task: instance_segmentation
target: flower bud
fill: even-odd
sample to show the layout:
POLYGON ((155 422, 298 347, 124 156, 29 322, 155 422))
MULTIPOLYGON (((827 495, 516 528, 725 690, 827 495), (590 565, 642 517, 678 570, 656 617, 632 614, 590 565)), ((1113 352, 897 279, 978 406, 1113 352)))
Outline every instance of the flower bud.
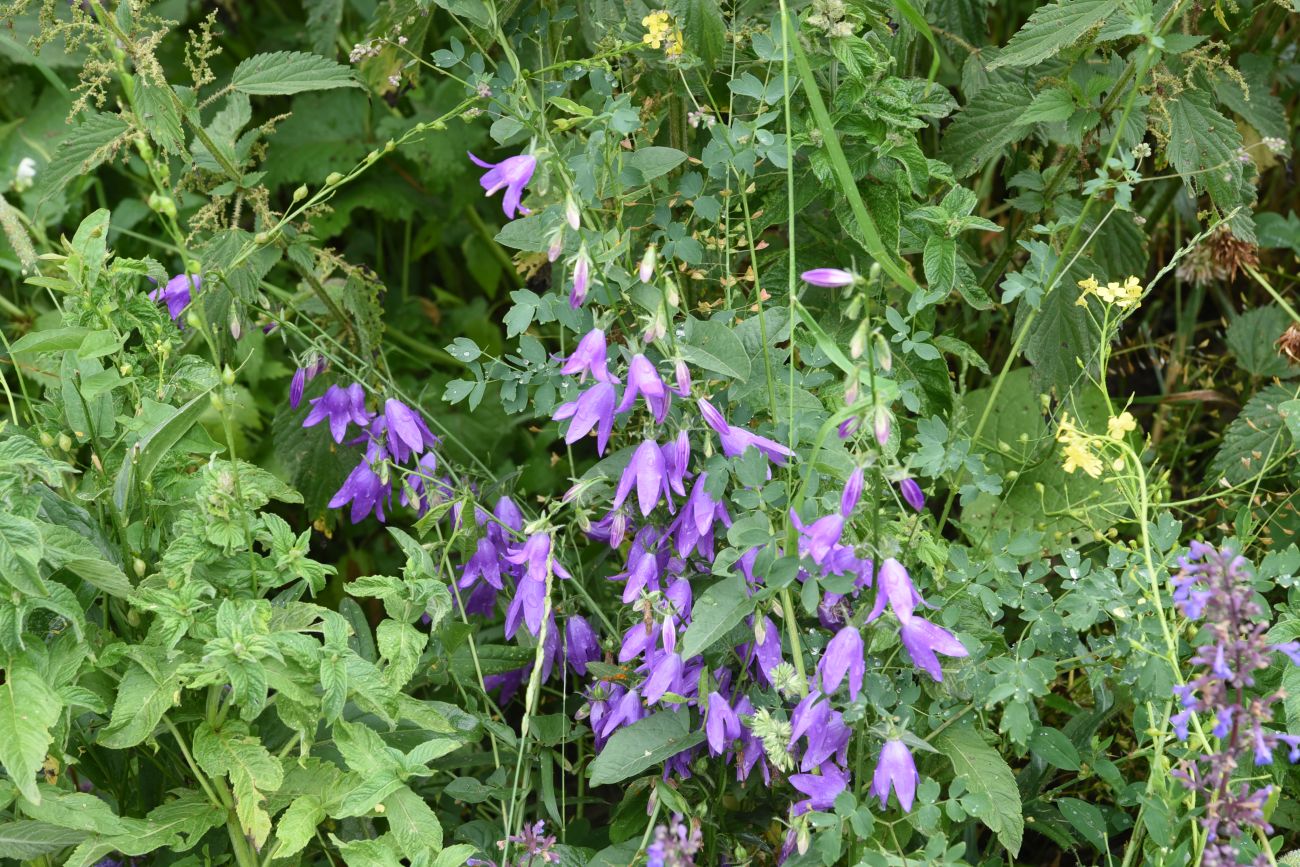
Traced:
POLYGON ((74 443, 71 437, 66 433, 61 433, 58 438, 58 445, 61 450, 65 452, 69 452, 72 450, 74 443))
POLYGON ((222 380, 225 385, 230 386, 234 384, 236 377, 235 372, 228 363, 224 367, 222 373, 222 380))
POLYGON ((133 365, 128 362, 125 362, 119 366, 119 372, 121 376, 126 377, 130 376, 133 372, 133 365))
POLYGON ((691 394, 692 382, 688 366, 684 360, 677 360, 675 371, 676 376, 677 392, 681 397, 687 397, 691 394))
POLYGON ((860 324, 851 338, 849 347, 850 351, 850 357, 855 360, 860 358, 865 351, 868 338, 868 323, 864 320, 860 324))
POLYGON ((238 314, 232 311, 229 325, 229 329, 233 339, 239 340, 242 334, 242 325, 238 314))
POLYGON ((189 326, 196 328, 200 328, 202 324, 202 320, 196 311, 195 312, 192 307, 186 314, 186 321, 189 326))
POLYGON ((874 353, 875 361, 883 371, 888 372, 892 371, 892 350, 887 339, 882 334, 877 331, 874 335, 874 353))
POLYGON ((293 201, 297 202, 307 197, 309 191, 306 185, 301 185, 293 191, 293 201))
POLYGON ((575 231, 579 231, 581 224, 581 214, 578 206, 571 194, 566 196, 566 203, 565 207, 566 219, 571 229, 575 231))
POLYGON ((640 262, 639 275, 640 280, 644 283, 649 283, 653 278, 657 260, 657 253, 655 244, 650 244, 646 249, 640 262))
POLYGON ((344 179, 344 175, 338 172, 331 172, 327 177, 324 184, 328 187, 332 187, 341 183, 344 179))
POLYGON ((547 254, 549 262, 553 263, 558 260, 563 251, 563 231, 556 231, 552 237, 547 254))
POLYGON ((210 403, 213 409, 219 412, 223 411, 225 407, 225 403, 220 394, 214 391, 209 395, 210 403))
POLYGON ((147 565, 144 560, 139 557, 135 557, 133 560, 133 569, 137 577, 143 577, 147 570, 147 565))
POLYGON ((878 443, 883 446, 889 441, 892 430, 892 421, 890 412, 886 407, 878 405, 875 410, 873 420, 873 433, 878 443))
POLYGON ((39 436, 40 443, 47 449, 54 446, 56 441, 54 437, 49 432, 42 431, 39 436))

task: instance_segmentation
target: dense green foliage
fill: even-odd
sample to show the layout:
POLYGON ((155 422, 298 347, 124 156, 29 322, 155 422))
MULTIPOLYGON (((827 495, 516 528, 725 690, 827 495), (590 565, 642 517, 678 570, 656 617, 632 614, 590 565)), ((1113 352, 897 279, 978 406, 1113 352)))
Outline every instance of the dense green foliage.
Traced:
POLYGON ((1236 783, 1267 792, 1233 844, 1244 863, 1281 863, 1300 842, 1300 772, 1285 755, 1300 723, 1300 652, 1273 651, 1235 694, 1259 714, 1276 756, 1218 727, 1208 705, 1180 720, 1180 690, 1206 667, 1197 650, 1227 640, 1174 595, 1193 539, 1242 554, 1269 647, 1300 640, 1300 218, 1294 171, 1300 11, 1289 2, 1157 0, 745 0, 545 0, 315 0, 209 4, 177 0, 5 0, 0 18, 0 857, 36 864, 463 865, 1201 864, 1228 790, 1186 784, 1198 756, 1231 755, 1236 783), (895 744, 917 767, 915 798, 875 787, 895 744), (902 564, 906 591, 887 594, 884 563, 902 564), (599 330, 601 361, 576 360, 599 330), (490 178, 522 167, 504 196, 490 178))

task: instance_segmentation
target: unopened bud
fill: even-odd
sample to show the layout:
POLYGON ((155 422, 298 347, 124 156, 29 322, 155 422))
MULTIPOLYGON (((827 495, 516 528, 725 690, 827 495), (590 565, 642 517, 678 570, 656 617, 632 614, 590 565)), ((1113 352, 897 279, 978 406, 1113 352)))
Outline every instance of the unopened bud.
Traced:
POLYGON ((883 446, 889 441, 892 430, 892 420, 890 412, 886 407, 878 405, 875 410, 873 421, 873 433, 878 443, 883 446))
POLYGON ((639 274, 640 280, 644 283, 649 283, 653 278, 657 260, 657 252, 655 244, 650 244, 647 248, 640 263, 639 274))
POLYGON ((239 340, 242 334, 242 325, 238 314, 232 311, 229 325, 229 329, 233 339, 239 340))
POLYGON ((883 371, 888 372, 892 371, 892 350, 887 339, 877 331, 874 336, 874 353, 876 362, 883 371))
POLYGON ((39 439, 42 445, 47 449, 53 447, 56 441, 54 437, 49 433, 44 431, 39 434, 39 439))
POLYGON ((147 570, 147 565, 144 560, 139 557, 135 557, 133 560, 133 569, 137 577, 143 577, 147 570))
POLYGON ((578 231, 581 225, 581 213, 576 202, 570 193, 566 198, 566 219, 571 229, 578 231))
POLYGON ((868 323, 864 320, 855 331, 850 341, 849 349, 851 358, 855 360, 861 357, 865 351, 869 333, 868 330, 868 323))
POLYGON ((553 263, 558 260, 563 251, 563 235, 562 231, 557 231, 552 237, 547 253, 549 262, 553 263))
POLYGON ((222 373, 222 380, 225 385, 230 386, 234 384, 236 377, 235 371, 228 364, 224 366, 222 373))
POLYGON ((220 394, 214 391, 210 395, 210 405, 219 412, 224 411, 225 404, 220 394))
POLYGON ((189 326, 195 328, 200 328, 202 324, 202 320, 196 311, 190 309, 186 314, 186 321, 189 326))
POLYGON ((65 452, 69 452, 73 449, 74 442, 70 436, 66 433, 61 433, 58 438, 58 445, 60 449, 65 452))
POLYGON ((293 201, 297 202, 306 197, 310 193, 306 185, 301 185, 293 191, 293 201))
POLYGON ((335 186, 341 183, 344 179, 344 175, 338 172, 331 172, 327 177, 325 181, 326 186, 335 186))

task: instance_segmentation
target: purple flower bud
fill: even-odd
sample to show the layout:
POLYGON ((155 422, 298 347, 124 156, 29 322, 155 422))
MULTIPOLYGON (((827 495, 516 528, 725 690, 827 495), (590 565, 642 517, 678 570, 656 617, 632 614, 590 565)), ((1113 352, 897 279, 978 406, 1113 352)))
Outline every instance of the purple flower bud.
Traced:
POLYGON ((600 649, 595 632, 586 619, 578 615, 572 615, 565 622, 565 655, 568 663, 578 675, 585 676, 587 672, 587 663, 600 660, 600 649))
POLYGON ((564 242, 564 238, 562 230, 557 230, 552 236, 548 247, 547 254, 548 262, 553 263, 557 261, 563 252, 564 242))
POLYGON ((520 202, 524 189, 531 179, 536 167, 536 158, 527 154, 510 157, 497 164, 487 163, 469 152, 468 157, 477 165, 488 170, 480 179, 480 183, 485 191, 485 195, 490 196, 503 189, 507 190, 502 201, 503 211, 507 217, 514 219, 517 211, 527 214, 527 209, 521 207, 520 202))
POLYGON ((925 505, 925 497, 918 483, 913 478, 905 478, 899 482, 899 486, 902 497, 915 511, 919 512, 923 510, 925 505))
POLYGON ((297 409, 301 402, 307 379, 307 370, 304 368, 297 368, 292 378, 289 397, 291 409, 297 409))
POLYGON ((873 415, 873 433, 878 444, 882 446, 886 445, 889 441, 892 429, 892 420, 891 415, 888 409, 882 406, 877 406, 873 415))
POLYGON ((656 423, 662 424, 667 414, 671 399, 667 387, 654 366, 645 355, 637 353, 631 361, 627 377, 627 387, 616 409, 619 414, 630 410, 638 397, 643 397, 649 409, 653 412, 656 423))
POLYGON ((871 793, 879 798, 882 806, 886 806, 891 788, 897 797, 900 806, 905 813, 911 811, 919 778, 911 752, 901 740, 892 739, 885 742, 881 750, 872 782, 871 793))
POLYGON ((684 360, 678 360, 675 365, 676 393, 681 397, 685 398, 690 396, 692 386, 692 382, 688 366, 684 360))
POLYGON ((566 197, 566 219, 570 228, 576 232, 580 229, 581 223, 581 214, 578 206, 571 194, 566 197))
POLYGON ((841 514, 846 517, 852 513, 860 499, 864 483, 864 470, 860 467, 855 467, 844 487, 841 498, 841 514))
POLYGON ((848 271, 834 268, 820 268, 806 271, 801 274, 801 279, 810 284, 827 288, 838 288, 852 285, 856 280, 855 275, 848 271))
POLYGON ((573 281, 570 296, 570 306, 574 309, 581 307, 587 295, 590 284, 590 261, 585 244, 579 250, 573 265, 573 281))

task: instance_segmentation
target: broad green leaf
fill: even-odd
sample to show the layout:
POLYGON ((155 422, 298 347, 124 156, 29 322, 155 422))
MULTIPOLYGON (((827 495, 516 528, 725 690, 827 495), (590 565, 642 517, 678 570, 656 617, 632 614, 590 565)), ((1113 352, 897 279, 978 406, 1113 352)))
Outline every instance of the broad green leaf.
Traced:
POLYGON ((706 734, 698 727, 692 727, 689 712, 661 710, 615 733, 589 767, 589 779, 592 786, 620 782, 659 764, 674 755, 703 741, 706 734))
POLYGON ((1213 203, 1224 212, 1242 204, 1242 165, 1236 158, 1243 141, 1234 123, 1223 116, 1214 106, 1211 95, 1201 90, 1190 87, 1166 103, 1169 120, 1169 131, 1166 153, 1169 162, 1183 178, 1185 184, 1196 193, 1208 192, 1213 203))
POLYGON ((229 776, 235 799, 235 808, 244 831, 251 834, 259 850, 271 832, 271 820, 264 806, 267 793, 276 791, 283 782, 283 770, 279 761, 270 754, 260 740, 250 737, 242 724, 227 721, 221 731, 215 731, 204 721, 195 731, 193 746, 195 760, 208 774, 229 776))
POLYGON ((12 343, 11 352, 16 355, 77 349, 89 334, 94 333, 94 329, 78 326, 68 326, 59 328, 31 331, 12 343))
POLYGON ((158 678, 138 663, 131 663, 118 686, 118 692, 109 724, 100 734, 99 744, 112 749, 121 749, 137 745, 150 736, 167 710, 179 699, 180 683, 177 673, 180 658, 170 661, 160 660, 154 664, 158 671, 158 678))
POLYGON ((1034 92, 1022 83, 1010 82, 990 85, 981 89, 954 118, 944 133, 940 154, 941 159, 949 163, 957 177, 964 177, 974 173, 999 154, 1004 147, 1020 138, 1026 125, 1024 115, 1034 99, 1034 92))
POLYGON ((477 851, 474 847, 468 844, 461 843, 443 849, 434 860, 433 867, 462 867, 477 851))
POLYGON ((704 591, 695 601, 692 608, 692 620, 681 640, 680 653, 683 659, 689 659, 705 651, 743 620, 754 609, 754 599, 747 593, 744 579, 737 575, 717 582, 704 591))
POLYGON ((128 124, 115 114, 96 113, 89 116, 80 126, 74 127, 54 151, 54 157, 38 176, 38 187, 42 203, 59 194, 75 178, 89 175, 116 152, 118 140, 128 132, 128 124))
POLYGON ((1279 403, 1278 412, 1291 435, 1293 442, 1300 443, 1300 399, 1293 399, 1279 403))
POLYGON ((1296 388, 1280 385, 1269 385, 1254 395, 1246 404, 1239 415, 1229 424, 1211 465, 1214 476, 1223 478, 1233 485, 1244 484, 1261 473, 1269 463, 1284 457, 1293 444, 1290 432, 1282 414, 1282 406, 1296 399, 1296 388))
POLYGON ((657 146, 638 149, 625 158, 626 164, 639 172, 644 181, 649 181, 668 173, 686 160, 687 156, 684 152, 674 148, 657 146))
POLYGON ((923 265, 927 280, 931 288, 946 293, 953 289, 957 271, 957 250, 955 240, 936 233, 929 236, 925 244, 923 256, 923 265))
POLYGON ((111 595, 124 598, 130 595, 133 586, 119 567, 107 561, 99 550, 90 540, 68 527, 42 523, 40 529, 43 542, 42 558, 56 568, 66 568, 98 589, 111 595))
POLYGON ((42 797, 40 803, 21 802, 21 808, 30 818, 74 830, 96 833, 107 836, 143 832, 145 823, 138 819, 125 819, 115 814, 109 804, 100 798, 88 793, 65 791, 47 784, 39 784, 42 797))
POLYGON ((1106 824, 1104 814, 1097 806, 1076 798, 1065 797, 1057 800, 1057 805, 1061 813, 1074 829, 1095 848, 1103 853, 1108 851, 1106 824))
POLYGON ((740 383, 747 381, 751 372, 750 358, 738 336, 723 323, 710 320, 689 320, 685 341, 680 347, 685 360, 703 369, 729 377, 740 383))
POLYGON ((402 786, 385 798, 383 802, 384 810, 383 814, 388 823, 389 830, 397 839, 399 845, 408 858, 414 858, 422 852, 441 849, 443 839, 442 827, 437 817, 425 801, 406 786, 402 786))
POLYGON ((1242 368, 1254 376, 1288 378, 1300 375, 1300 366, 1293 365, 1278 351, 1277 340, 1291 323, 1290 316, 1277 304, 1248 309, 1231 321, 1226 331, 1225 339, 1242 368))
POLYGON ((1032 753, 1055 767, 1076 772, 1080 767, 1080 760, 1077 748, 1064 733, 1054 728, 1045 727, 1037 729, 1030 737, 1029 746, 1032 753))
POLYGON ((320 800, 316 795, 308 793, 295 799, 279 818, 276 827, 276 838, 279 845, 273 850, 276 859, 291 857, 301 851, 314 836, 316 827, 326 818, 326 812, 320 800))
POLYGON ((1044 90, 1038 94, 1024 114, 1022 120, 1027 123, 1056 122, 1067 120, 1072 116, 1076 108, 1075 102, 1069 91, 1064 88, 1057 87, 1044 90))
POLYGON ((32 820, 19 820, 0 823, 0 851, 5 857, 21 861, 37 859, 45 855, 56 853, 66 848, 81 843, 87 836, 85 831, 62 827, 45 822, 32 820))
POLYGON ((282 52, 255 55, 243 61, 236 68, 231 81, 234 90, 251 95, 283 95, 315 90, 326 90, 341 87, 361 87, 350 68, 319 55, 301 52, 282 52))
POLYGON ((37 805, 43 800, 35 779, 53 739, 50 729, 57 723, 63 704, 46 678, 42 676, 25 656, 10 656, 5 667, 5 682, 0 685, 0 764, 25 798, 37 805))
POLYGON ((1023 838, 1024 826, 1020 795, 1012 771, 997 750, 987 744, 980 733, 974 727, 959 724, 948 728, 934 740, 933 745, 948 758, 957 777, 963 781, 970 795, 963 799, 963 805, 995 833, 1003 846, 1014 856, 1019 854, 1023 838))
POLYGON ((717 61, 724 51, 727 32, 726 22, 719 7, 717 0, 685 0, 682 18, 682 30, 687 47, 707 64, 711 64, 717 61))
POLYGON ((153 84, 145 74, 136 78, 138 85, 138 115, 146 131, 165 153, 177 155, 185 152, 185 137, 180 114, 168 84, 153 84))
POLYGON ((225 822, 226 812, 220 806, 212 804, 204 794, 196 790, 188 790, 180 797, 153 808, 142 823, 143 831, 108 837, 92 837, 77 848, 65 863, 63 867, 89 867, 108 854, 116 852, 130 856, 144 855, 165 847, 175 852, 182 852, 195 846, 207 832, 225 822))
POLYGON ((1051 57, 1064 48, 1079 42, 1089 29, 1098 24, 1119 6, 1118 0, 1055 0, 1055 2, 1038 7, 1025 24, 986 67, 991 70, 1004 66, 1024 67, 1033 65, 1051 57))
POLYGON ((395 620, 385 619, 376 629, 377 646, 387 664, 384 673, 384 678, 394 690, 400 690, 408 682, 418 666, 420 658, 428 639, 427 634, 417 629, 412 625, 395 620))
POLYGON ((42 555, 42 538, 35 522, 6 510, 0 510, 0 580, 27 596, 40 597, 47 595, 48 590, 36 567, 42 555))

